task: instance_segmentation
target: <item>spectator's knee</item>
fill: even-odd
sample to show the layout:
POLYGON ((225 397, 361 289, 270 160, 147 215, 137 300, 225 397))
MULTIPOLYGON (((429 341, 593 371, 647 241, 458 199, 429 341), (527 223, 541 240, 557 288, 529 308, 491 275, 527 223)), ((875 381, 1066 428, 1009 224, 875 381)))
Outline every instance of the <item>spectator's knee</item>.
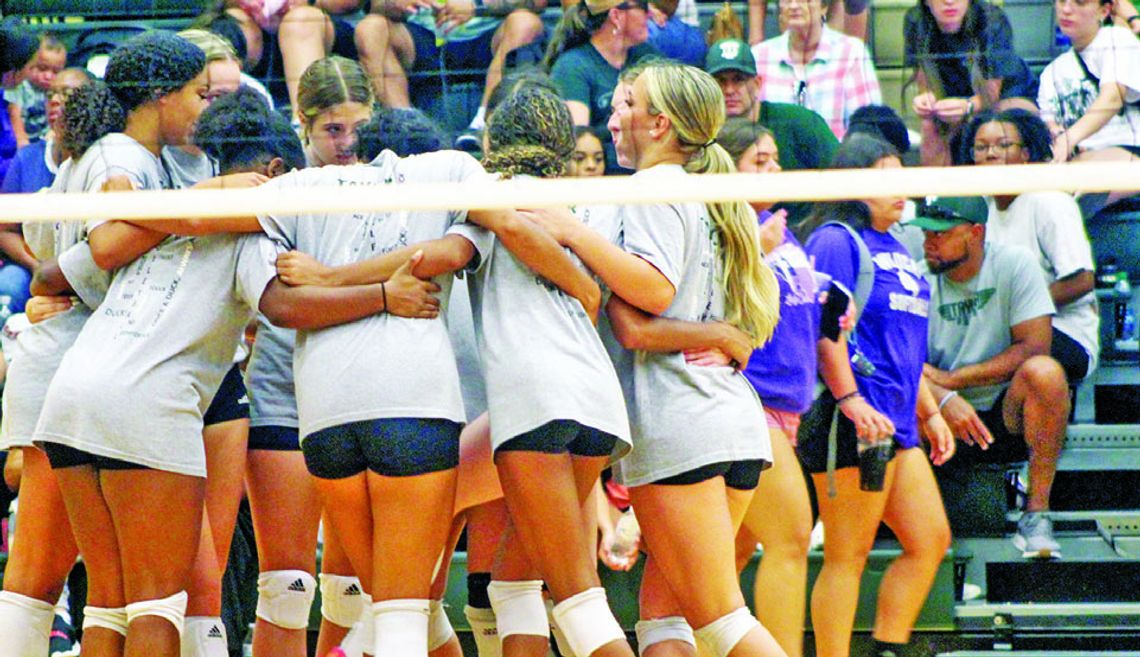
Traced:
POLYGON ((1063 367, 1054 359, 1047 356, 1034 356, 1026 360, 1018 369, 1014 377, 1023 379, 1028 391, 1029 397, 1062 414, 1067 415, 1069 401, 1068 386, 1063 367))
POLYGON ((378 40, 381 42, 386 42, 390 31, 390 22, 388 18, 378 14, 368 14, 361 19, 354 30, 354 37, 359 51, 362 47, 375 46, 378 40))
POLYGON ((532 12, 525 10, 516 10, 508 15, 504 20, 502 36, 500 40, 500 45, 509 45, 514 48, 530 44, 536 40, 543 34, 544 26, 540 17, 532 12))
POLYGON ((282 20, 278 33, 279 40, 283 45, 287 40, 299 37, 310 37, 315 34, 319 35, 323 33, 326 18, 323 12, 314 6, 302 5, 289 10, 282 20))

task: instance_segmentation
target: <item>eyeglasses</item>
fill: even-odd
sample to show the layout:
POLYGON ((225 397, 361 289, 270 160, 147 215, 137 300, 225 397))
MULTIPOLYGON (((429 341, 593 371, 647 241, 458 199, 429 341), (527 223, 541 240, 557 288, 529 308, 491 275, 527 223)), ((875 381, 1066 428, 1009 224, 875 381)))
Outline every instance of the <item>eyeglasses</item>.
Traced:
POLYGON ((1022 146, 1022 143, 1018 142, 998 142, 1000 143, 986 144, 974 144, 972 150, 977 155, 984 155, 993 150, 999 153, 1003 153, 1008 151, 1013 148, 1022 146))
POLYGON ((628 10, 639 9, 647 12, 649 4, 648 0, 628 0, 616 6, 619 9, 628 10))

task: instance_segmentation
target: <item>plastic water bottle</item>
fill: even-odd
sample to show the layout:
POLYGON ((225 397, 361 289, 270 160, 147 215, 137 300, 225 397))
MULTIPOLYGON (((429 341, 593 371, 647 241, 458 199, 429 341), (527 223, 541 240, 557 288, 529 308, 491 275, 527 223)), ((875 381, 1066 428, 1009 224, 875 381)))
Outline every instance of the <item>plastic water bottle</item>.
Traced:
POLYGON ((628 564, 636 555, 637 546, 640 540, 641 532, 637 519, 631 507, 617 521, 614 531, 614 539, 609 550, 616 560, 628 564))
POLYGON ((1132 307, 1128 306, 1125 312, 1121 330, 1121 339, 1125 341, 1130 341, 1136 339, 1136 320, 1134 311, 1132 307))

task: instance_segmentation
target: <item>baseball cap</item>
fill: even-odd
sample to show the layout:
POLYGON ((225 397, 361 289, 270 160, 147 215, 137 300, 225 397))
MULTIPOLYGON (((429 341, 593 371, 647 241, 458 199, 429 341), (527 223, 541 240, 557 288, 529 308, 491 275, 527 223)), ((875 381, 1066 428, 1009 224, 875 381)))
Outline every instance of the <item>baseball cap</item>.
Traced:
POLYGON ((988 204, 980 197, 940 197, 919 208, 916 217, 908 223, 921 229, 936 232, 943 232, 956 226, 969 223, 976 224, 985 224, 988 217, 988 204))
POLYGON ((705 70, 712 75, 724 71, 739 71, 752 76, 757 75, 756 63, 752 53, 747 43, 738 39, 724 39, 714 43, 709 49, 705 61, 705 70))

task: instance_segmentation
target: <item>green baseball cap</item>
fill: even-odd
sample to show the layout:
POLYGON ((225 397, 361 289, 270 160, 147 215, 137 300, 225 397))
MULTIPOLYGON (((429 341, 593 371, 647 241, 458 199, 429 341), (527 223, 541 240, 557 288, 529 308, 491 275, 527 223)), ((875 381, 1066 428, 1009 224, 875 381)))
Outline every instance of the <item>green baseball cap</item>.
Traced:
POLYGON ((752 76, 757 75, 756 61, 747 43, 738 39, 724 39, 716 42, 710 47, 706 56, 705 67, 707 72, 712 75, 724 71, 739 71, 752 76))
POLYGON ((907 224, 919 227, 920 229, 936 232, 943 232, 956 226, 968 223, 984 225, 988 218, 988 204, 980 197, 940 197, 918 209, 917 216, 907 224))

